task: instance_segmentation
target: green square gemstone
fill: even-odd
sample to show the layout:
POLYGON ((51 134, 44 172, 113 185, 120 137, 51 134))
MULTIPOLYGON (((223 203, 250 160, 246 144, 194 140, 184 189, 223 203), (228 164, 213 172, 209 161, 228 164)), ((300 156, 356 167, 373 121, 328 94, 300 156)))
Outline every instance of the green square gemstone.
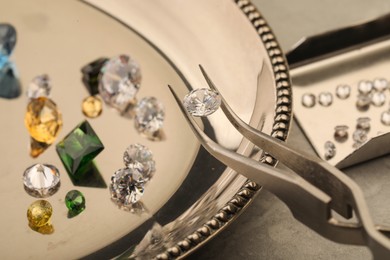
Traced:
POLYGON ((61 141, 56 145, 56 150, 66 169, 70 176, 76 180, 83 178, 85 171, 84 171, 87 167, 92 161, 104 148, 102 143, 99 138, 94 131, 88 121, 84 121, 75 128, 61 141))

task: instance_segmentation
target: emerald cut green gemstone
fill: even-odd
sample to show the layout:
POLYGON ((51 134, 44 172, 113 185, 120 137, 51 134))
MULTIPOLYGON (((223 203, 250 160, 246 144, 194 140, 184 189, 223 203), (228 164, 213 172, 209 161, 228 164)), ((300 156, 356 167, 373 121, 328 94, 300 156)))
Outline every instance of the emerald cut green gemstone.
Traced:
POLYGON ((65 199, 66 207, 68 208, 69 212, 68 216, 75 216, 81 213, 85 208, 85 198, 81 192, 77 190, 70 190, 66 195, 65 199))
POLYGON ((57 152, 67 171, 72 179, 77 180, 83 178, 86 171, 85 170, 92 161, 104 148, 102 143, 99 138, 94 131, 88 121, 84 121, 75 128, 61 141, 57 144, 56 148, 57 152))

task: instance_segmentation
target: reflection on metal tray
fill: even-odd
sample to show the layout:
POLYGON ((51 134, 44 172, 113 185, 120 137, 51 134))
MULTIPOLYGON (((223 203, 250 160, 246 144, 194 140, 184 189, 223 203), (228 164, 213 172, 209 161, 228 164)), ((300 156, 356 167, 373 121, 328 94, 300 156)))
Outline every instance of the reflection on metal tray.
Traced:
POLYGON ((388 144, 390 137, 389 131, 390 127, 386 117, 390 114, 389 109, 390 93, 389 89, 390 49, 390 31, 388 26, 390 15, 386 15, 367 23, 342 29, 305 39, 300 45, 289 53, 287 57, 291 63, 291 72, 294 89, 295 114, 301 127, 320 157, 327 160, 332 164, 342 168, 386 154, 390 152, 388 144), (342 85, 347 85, 350 89, 349 97, 343 97, 335 90, 342 85), (334 129, 338 126, 347 126, 347 131, 343 132, 344 138, 339 138, 340 130, 334 129), (372 90, 363 84, 359 87, 360 82, 368 80, 373 84, 372 90), (369 124, 369 129, 362 130, 362 120, 369 124), (383 89, 379 89, 380 79, 383 79, 382 83, 387 86, 383 89))

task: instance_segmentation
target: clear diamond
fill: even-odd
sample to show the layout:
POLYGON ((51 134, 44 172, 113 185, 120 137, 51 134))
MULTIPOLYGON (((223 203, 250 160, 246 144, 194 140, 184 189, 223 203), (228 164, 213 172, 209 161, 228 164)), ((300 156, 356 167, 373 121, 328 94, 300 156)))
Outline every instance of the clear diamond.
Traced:
POLYGON ((347 99, 350 95, 351 91, 351 87, 348 85, 339 85, 338 87, 337 85, 336 92, 336 96, 341 99, 347 99))
POLYGON ((99 92, 106 104, 115 108, 122 112, 126 110, 127 106, 135 100, 135 97, 140 87, 141 79, 141 75, 140 68, 137 62, 128 56, 124 55, 119 55, 121 56, 113 58, 106 62, 102 69, 102 74, 99 86, 99 92))
POLYGON ((373 82, 373 86, 376 91, 382 92, 387 89, 389 84, 387 80, 383 78, 376 78, 373 82))
POLYGON ((191 115, 200 117, 209 115, 213 113, 220 107, 221 103, 221 97, 218 92, 213 91, 205 88, 200 88, 202 89, 197 89, 193 90, 184 97, 183 104, 191 115))
POLYGON ((385 102, 386 101, 386 97, 384 93, 382 92, 377 92, 373 93, 371 98, 371 102, 374 106, 378 107, 382 106, 385 102))
POLYGON ((45 74, 37 76, 33 79, 28 88, 27 93, 28 98, 33 99, 40 97, 48 97, 50 96, 50 92, 52 87, 49 76, 45 74))
POLYGON ((139 144, 131 144, 126 150, 124 154, 123 158, 125 165, 129 168, 136 168, 142 175, 145 180, 149 180, 153 175, 155 171, 155 162, 153 159, 153 155, 150 149, 149 150, 146 146, 139 144))
POLYGON ((156 132, 162 128, 164 120, 165 114, 164 107, 162 103, 154 97, 146 97, 141 99, 137 106, 135 110, 135 126, 138 131, 143 133, 152 134, 156 132))
POLYGON ((110 187, 111 197, 112 201, 116 204, 122 209, 127 210, 131 209, 133 204, 138 202, 144 194, 144 189, 145 181, 143 178, 141 173, 134 168, 124 168, 115 172, 111 179, 111 183, 110 187))
POLYGON ((368 137, 367 135, 367 131, 360 129, 356 129, 354 133, 353 134, 353 139, 357 144, 361 144, 367 141, 368 137))
POLYGON ((327 141, 324 146, 325 150, 325 158, 326 160, 330 160, 332 158, 336 155, 336 148, 333 142, 329 141, 327 141))
POLYGON ((23 179, 25 190, 31 195, 35 197, 47 197, 52 195, 59 189, 60 183, 60 177, 59 172, 57 168, 51 165, 45 164, 36 164, 26 169, 23 175, 23 179))
POLYGON ((316 102, 316 98, 315 95, 314 95, 310 93, 306 93, 302 95, 302 99, 301 101, 303 106, 309 108, 314 107, 316 102))
POLYGON ((346 141, 348 138, 348 131, 349 127, 346 125, 338 125, 340 126, 336 126, 335 129, 334 137, 336 141, 341 143, 346 141))
POLYGON ((370 124, 371 120, 369 117, 361 117, 357 119, 357 123, 356 128, 364 131, 367 132, 370 130, 371 126, 370 124))
POLYGON ((331 105, 333 101, 333 95, 329 92, 323 92, 319 94, 319 103, 323 106, 327 107, 331 105))
POLYGON ((381 114, 381 122, 383 125, 390 126, 390 110, 386 111, 381 114))
POLYGON ((365 80, 363 80, 358 83, 358 89, 359 93, 363 95, 367 95, 370 94, 373 88, 373 83, 371 81, 365 80))
POLYGON ((359 111, 363 112, 368 110, 370 106, 371 102, 371 97, 368 95, 359 95, 356 102, 356 106, 359 111))
POLYGON ((16 45, 17 35, 15 28, 12 25, 8 24, 0 24, 0 55, 4 55, 8 56, 11 55, 15 45, 16 45))

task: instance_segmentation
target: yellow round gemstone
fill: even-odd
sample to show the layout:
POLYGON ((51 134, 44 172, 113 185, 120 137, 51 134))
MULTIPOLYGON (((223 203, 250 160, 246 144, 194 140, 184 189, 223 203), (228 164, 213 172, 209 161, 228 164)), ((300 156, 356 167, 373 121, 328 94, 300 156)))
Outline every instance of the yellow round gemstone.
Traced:
POLYGON ((25 125, 30 134, 36 141, 48 144, 52 144, 57 136, 62 127, 62 116, 56 105, 52 100, 45 97, 39 97, 30 101, 27 107, 27 111, 25 117, 25 125))
POLYGON ((82 110, 84 115, 90 118, 95 118, 102 114, 102 101, 99 97, 95 96, 90 96, 86 98, 85 98, 82 103, 82 110))
POLYGON ((48 224, 52 215, 52 207, 50 203, 48 201, 44 200, 37 200, 30 205, 27 211, 27 216, 29 223, 29 224, 32 228, 35 227, 41 227, 48 224))

